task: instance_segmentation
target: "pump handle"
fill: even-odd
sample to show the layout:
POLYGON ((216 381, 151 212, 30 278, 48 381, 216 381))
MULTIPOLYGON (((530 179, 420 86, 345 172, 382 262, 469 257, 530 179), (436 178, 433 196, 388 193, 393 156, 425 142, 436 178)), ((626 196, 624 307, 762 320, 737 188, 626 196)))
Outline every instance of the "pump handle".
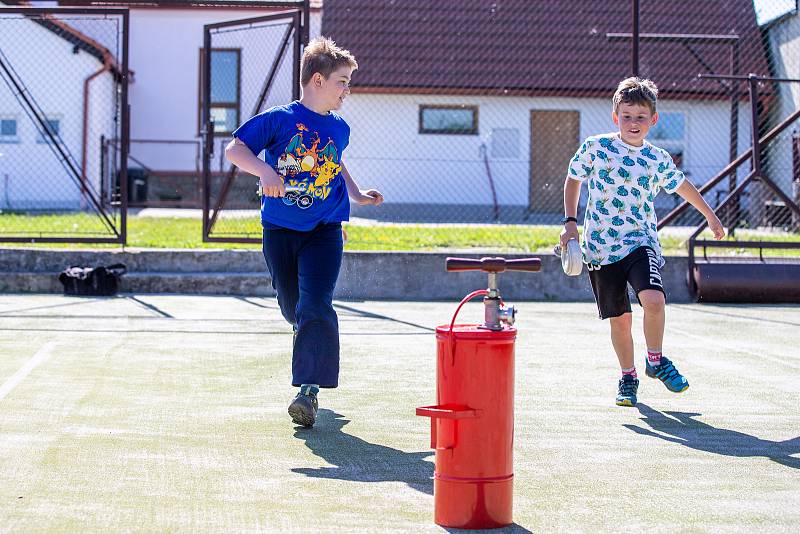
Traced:
POLYGON ((541 268, 541 260, 537 258, 506 259, 501 257, 484 257, 479 260, 475 259, 447 257, 446 262, 446 271, 465 271, 478 270, 497 273, 507 271, 517 271, 538 272, 541 268))

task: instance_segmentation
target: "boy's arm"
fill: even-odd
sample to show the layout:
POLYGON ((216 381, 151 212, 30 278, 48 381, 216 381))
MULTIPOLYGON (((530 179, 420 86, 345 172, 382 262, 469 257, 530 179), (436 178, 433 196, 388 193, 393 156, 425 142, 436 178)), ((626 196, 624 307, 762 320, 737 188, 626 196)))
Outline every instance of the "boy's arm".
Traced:
POLYGON ((699 211, 706 218, 709 228, 713 233, 715 239, 720 240, 725 236, 725 231, 719 219, 711 208, 706 202, 694 185, 687 179, 674 191, 683 198, 699 211))
MULTIPOLYGON (((577 211, 580 194, 581 182, 567 177, 564 186, 564 209, 565 217, 577 217, 577 211)), ((571 239, 579 239, 577 222, 570 221, 565 224, 560 235, 560 245, 565 249, 567 242, 571 239)))
POLYGON ((348 194, 352 199, 360 205, 372 204, 376 206, 380 205, 384 199, 382 194, 378 191, 374 189, 370 189, 365 191, 361 191, 348 171, 343 161, 341 161, 340 164, 342 168, 341 172, 344 178, 348 194))
POLYGON ((274 197, 280 197, 284 196, 285 192, 283 181, 276 171, 255 155, 253 153, 244 142, 235 137, 225 148, 225 155, 228 160, 242 170, 259 178, 265 196, 274 197))

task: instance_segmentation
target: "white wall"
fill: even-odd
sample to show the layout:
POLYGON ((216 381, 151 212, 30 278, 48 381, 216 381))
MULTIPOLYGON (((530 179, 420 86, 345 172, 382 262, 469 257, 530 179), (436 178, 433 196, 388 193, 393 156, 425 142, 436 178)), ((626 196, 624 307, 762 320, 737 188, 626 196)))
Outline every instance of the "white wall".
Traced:
MULTIPOLYGON (((134 82, 130 87, 131 139, 198 141, 199 71, 199 51, 203 45, 203 25, 212 23, 256 17, 272 13, 268 10, 166 9, 132 9, 130 17, 130 67, 134 74, 134 82)), ((261 88, 271 66, 273 56, 282 38, 285 27, 259 25, 258 29, 216 34, 211 46, 242 48, 242 87, 240 123, 251 116, 261 88)), ((194 171, 196 167, 195 146, 136 144, 131 144, 131 153, 153 169, 194 171)), ((291 41, 287 60, 282 63, 275 83, 264 108, 291 101, 291 41)), ((320 14, 312 11, 311 35, 318 31, 320 14)), ((222 137, 217 140, 217 147, 229 139, 222 137)), ((221 150, 216 151, 217 158, 221 157, 221 150)), ((220 161, 215 159, 214 169, 220 161)))
MULTIPOLYGON (((489 184, 480 150, 481 144, 489 145, 490 163, 499 203, 506 205, 527 205, 529 201, 530 110, 577 110, 581 115, 580 138, 613 130, 610 99, 496 97, 486 96, 384 95, 356 93, 346 100, 341 112, 352 128, 350 145, 344 156, 348 167, 361 185, 379 187, 393 203, 492 204, 489 184), (418 107, 422 104, 462 104, 479 106, 479 135, 422 135, 418 133, 418 107), (518 157, 503 159, 491 157, 491 131, 496 128, 513 128, 519 131, 518 157)), ((729 162, 729 139, 728 126, 730 105, 728 101, 707 102, 662 100, 658 103, 660 112, 680 111, 686 113, 686 134, 684 165, 694 183, 705 183, 729 162)), ((743 105, 740 111, 739 151, 746 149, 749 142, 749 114, 743 105)), ((658 201, 673 203, 670 198, 658 201)), ((564 161, 565 176, 568 162, 564 161)))
MULTIPOLYGON (((775 77, 800 79, 800 15, 795 14, 772 26, 769 31, 771 52, 774 59, 775 77)), ((765 169, 770 177, 787 193, 791 195, 792 167, 792 157, 791 138, 793 133, 800 131, 800 121, 796 121, 780 138, 771 150, 768 158, 765 162, 765 169)), ((800 107, 800 83, 779 83, 779 106, 774 125, 789 116, 800 107)))
MULTIPOLYGON (((60 120, 60 135, 73 157, 80 171, 82 152, 83 83, 86 78, 100 69, 102 65, 97 58, 83 51, 73 54, 73 45, 40 26, 24 18, 4 18, 0 23, 0 47, 6 59, 26 85, 30 93, 44 113, 60 120)), ((39 135, 34 123, 29 119, 6 83, 0 81, 0 115, 16 117, 19 143, 0 143, 0 207, 7 209, 76 209, 81 207, 80 189, 64 169, 49 145, 37 142, 39 135)), ((91 94, 93 110, 90 122, 90 144, 87 156, 87 176, 94 187, 99 190, 99 136, 103 133, 110 135, 112 126, 108 114, 101 106, 110 104, 115 85, 108 73, 93 81, 91 94)))

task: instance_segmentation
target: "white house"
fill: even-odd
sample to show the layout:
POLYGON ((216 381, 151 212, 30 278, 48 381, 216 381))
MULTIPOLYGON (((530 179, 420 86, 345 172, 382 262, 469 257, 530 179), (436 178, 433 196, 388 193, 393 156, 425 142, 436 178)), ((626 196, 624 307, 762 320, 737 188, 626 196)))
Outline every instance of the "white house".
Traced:
MULTIPOLYGON (((609 40, 606 34, 630 31, 630 0, 607 0, 600 9, 595 3, 575 0, 509 0, 492 2, 444 0, 438 2, 375 0, 325 0, 322 31, 353 51, 361 66, 354 76, 353 93, 342 111, 352 127, 351 144, 345 155, 349 170, 366 183, 377 185, 387 197, 386 214, 399 219, 410 213, 489 220, 495 196, 506 220, 553 220, 562 212, 563 184, 567 163, 583 137, 613 130, 610 99, 618 82, 631 74, 631 43, 609 40)), ((696 184, 704 183, 730 161, 731 98, 717 81, 697 80, 697 73, 729 74, 730 47, 685 41, 669 43, 641 41, 640 73, 660 84, 659 123, 648 139, 667 149, 696 184)), ((767 71, 751 0, 702 3, 678 0, 641 10, 641 33, 738 35, 740 43, 740 72, 767 71)), ((748 105, 744 91, 739 102, 737 154, 748 148, 750 141, 748 105)), ((676 205, 675 197, 660 195, 656 203, 662 212, 676 205)))
MULTIPOLYGON (((780 16, 765 23, 764 27, 769 37, 770 51, 772 55, 775 77, 800 80, 800 16, 796 0, 794 8, 780 16)), ((778 139, 768 156, 766 168, 771 178, 788 194, 800 202, 800 159, 792 166, 793 158, 800 158, 800 120, 798 120, 778 139)), ((800 83, 794 82, 777 83, 779 99, 772 122, 776 124, 785 119, 800 108, 800 83)))
POLYGON ((80 209, 86 206, 86 197, 81 193, 82 187, 101 191, 101 136, 114 136, 118 99, 116 78, 118 73, 116 65, 107 50, 93 40, 69 27, 38 17, 32 18, 4 15, 0 17, 0 58, 5 68, 0 70, 0 209, 80 209), (28 105, 21 103, 20 92, 33 103, 54 133, 59 136, 74 165, 72 171, 67 171, 61 161, 63 157, 57 153, 28 105))

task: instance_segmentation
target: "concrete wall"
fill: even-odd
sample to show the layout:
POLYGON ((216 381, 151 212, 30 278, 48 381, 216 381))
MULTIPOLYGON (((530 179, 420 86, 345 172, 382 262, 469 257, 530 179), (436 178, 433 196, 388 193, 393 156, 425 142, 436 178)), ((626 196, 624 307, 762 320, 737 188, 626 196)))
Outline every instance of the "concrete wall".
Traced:
MULTIPOLYGON (((0 249, 0 292, 61 292, 56 274, 71 265, 97 266, 123 262, 129 271, 122 279, 122 291, 138 293, 170 293, 274 295, 260 250, 204 250, 80 251, 15 249, 0 249)), ((487 276, 480 272, 448 273, 444 269, 446 253, 346 252, 335 296, 340 299, 435 300, 459 300, 470 291, 486 287, 487 276)), ((578 277, 567 277, 562 272, 559 259, 551 255, 532 256, 542 258, 542 270, 537 273, 504 273, 499 276, 499 286, 504 297, 509 300, 592 301, 593 297, 586 272, 578 277)), ((670 257, 662 272, 669 302, 689 302, 690 298, 686 285, 687 261, 685 257, 670 257)), ((524 257, 510 254, 507 258, 524 257)))

